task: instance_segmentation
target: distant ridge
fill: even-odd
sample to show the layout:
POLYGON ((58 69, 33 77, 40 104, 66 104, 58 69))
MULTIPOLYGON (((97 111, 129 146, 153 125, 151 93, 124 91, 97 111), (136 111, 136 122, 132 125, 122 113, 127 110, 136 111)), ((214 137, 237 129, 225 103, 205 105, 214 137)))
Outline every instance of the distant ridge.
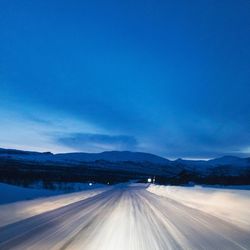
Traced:
POLYGON ((106 151, 99 153, 85 153, 79 152, 54 154, 50 152, 42 152, 28 151, 12 149, 8 149, 0 148, 0 158, 6 157, 10 158, 15 159, 40 162, 62 162, 66 163, 89 162, 101 161, 116 162, 136 162, 175 166, 180 165, 187 166, 191 166, 199 168, 204 168, 225 165, 229 165, 239 167, 243 167, 250 166, 250 158, 242 158, 234 156, 225 156, 209 160, 188 160, 178 159, 172 161, 154 154, 141 152, 121 151, 106 151))
POLYGON ((98 153, 77 153, 57 154, 55 156, 56 158, 71 159, 75 160, 88 161, 93 161, 102 160, 114 162, 130 161, 139 162, 149 162, 157 164, 168 164, 170 161, 162 157, 153 154, 140 152, 120 151, 104 151, 106 152, 98 153))
POLYGON ((0 148, 0 157, 9 155, 11 157, 15 157, 24 159, 26 158, 32 160, 48 160, 63 161, 61 160, 71 161, 69 160, 76 161, 89 162, 101 160, 115 162, 131 161, 138 162, 148 162, 158 164, 168 164, 170 161, 164 158, 153 154, 140 152, 122 151, 107 151, 99 153, 85 153, 79 152, 67 153, 53 154, 49 152, 45 152, 41 153, 37 152, 27 151, 11 149, 6 149, 0 148))
POLYGON ((150 177, 156 176, 158 183, 186 184, 190 183, 217 184, 247 185, 250 184, 250 158, 243 158, 232 156, 226 156, 210 160, 188 160, 178 159, 172 161, 153 154, 140 152, 120 151, 108 151, 100 153, 82 153, 80 152, 60 154, 53 154, 49 152, 41 153, 37 152, 7 149, 0 149, 0 179, 4 182, 11 182, 16 181, 16 183, 23 182, 31 183, 41 181, 46 184, 48 180, 56 182, 86 182, 91 181, 103 183, 111 183, 126 182, 130 180, 141 180, 146 181, 150 177))

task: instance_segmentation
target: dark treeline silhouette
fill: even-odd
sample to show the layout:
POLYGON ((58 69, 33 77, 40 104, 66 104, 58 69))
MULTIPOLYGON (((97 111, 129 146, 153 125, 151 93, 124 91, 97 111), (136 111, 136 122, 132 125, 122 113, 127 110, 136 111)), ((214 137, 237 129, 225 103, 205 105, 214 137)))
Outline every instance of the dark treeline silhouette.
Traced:
POLYGON ((212 171, 207 175, 201 175, 196 172, 184 170, 182 171, 177 175, 173 177, 156 176, 156 182, 157 184, 168 185, 183 185, 191 183, 196 184, 218 185, 249 185, 250 183, 250 170, 245 172, 243 173, 245 174, 238 175, 232 176, 234 175, 228 175, 219 171, 217 168, 216 171, 212 171))
POLYGON ((215 185, 213 184, 226 185, 245 185, 250 184, 250 170, 235 176, 227 175, 226 167, 215 168, 206 175, 197 174, 197 172, 184 169, 177 174, 168 174, 162 175, 144 174, 129 170, 123 169, 112 170, 99 167, 100 168, 92 167, 89 165, 73 165, 67 166, 48 164, 26 163, 8 159, 0 160, 0 182, 1 182, 28 187, 37 182, 41 182, 44 188, 53 189, 54 187, 54 183, 68 183, 77 182, 84 183, 88 182, 109 184, 113 184, 122 182, 126 182, 130 180, 136 180, 139 182, 146 182, 149 177, 155 177, 155 183, 167 185, 181 185, 190 183, 215 185))
POLYGON ((11 184, 20 185, 26 187, 30 186, 38 181, 42 182, 45 188, 53 188, 53 183, 57 182, 58 183, 77 182, 84 183, 88 182, 109 184, 113 184, 122 182, 126 182, 132 179, 136 179, 145 180, 148 178, 148 175, 142 175, 138 173, 130 171, 130 172, 118 170, 111 171, 107 171, 100 169, 92 169, 88 166, 80 165, 75 166, 71 166, 41 165, 33 163, 29 164, 11 160, 0 161, 0 182, 3 182, 11 184))

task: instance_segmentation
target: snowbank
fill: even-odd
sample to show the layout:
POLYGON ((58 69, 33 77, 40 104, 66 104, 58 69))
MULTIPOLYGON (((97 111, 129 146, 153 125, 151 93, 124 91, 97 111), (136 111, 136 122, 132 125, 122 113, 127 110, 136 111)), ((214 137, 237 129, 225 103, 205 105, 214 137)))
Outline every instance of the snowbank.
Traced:
POLYGON ((11 185, 3 183, 0 183, 0 205, 2 204, 19 201, 23 200, 27 200, 34 199, 39 197, 43 197, 55 195, 60 194, 63 192, 61 191, 53 191, 46 189, 39 189, 27 188, 11 185))
POLYGON ((18 200, 18 195, 21 200, 28 197, 35 200, 24 201, 20 201, 8 204, 0 205, 0 227, 2 226, 22 220, 38 214, 53 210, 63 206, 65 206, 75 202, 89 198, 107 190, 111 188, 104 185, 99 185, 99 188, 95 188, 91 190, 89 190, 78 192, 58 195, 58 192, 54 191, 29 189, 13 186, 5 184, 0 184, 0 200, 6 200, 9 198, 7 196, 11 194, 12 198, 17 200, 18 200), (36 198, 42 196, 51 196, 44 198, 36 198))
POLYGON ((0 183, 0 205, 14 202, 34 199, 44 197, 53 196, 66 193, 80 191, 93 190, 91 189, 102 188, 106 186, 107 185, 99 184, 93 184, 89 185, 89 183, 53 183, 53 185, 54 189, 44 189, 41 183, 37 183, 32 186, 28 188, 21 187, 19 186, 11 185, 4 183, 0 183))
POLYGON ((169 186, 151 185, 147 188, 148 191, 157 195, 172 199, 185 205, 202 211, 213 215, 243 228, 250 230, 250 190, 211 188, 198 186, 190 187, 169 186))

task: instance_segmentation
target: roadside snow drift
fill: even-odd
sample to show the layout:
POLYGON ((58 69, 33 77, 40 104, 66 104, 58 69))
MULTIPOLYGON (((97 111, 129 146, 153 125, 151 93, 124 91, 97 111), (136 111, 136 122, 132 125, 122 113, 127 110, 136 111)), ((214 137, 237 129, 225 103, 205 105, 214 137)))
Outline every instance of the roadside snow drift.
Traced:
MULTIPOLYGON (((54 196, 39 198, 33 200, 27 201, 20 201, 8 204, 0 205, 0 227, 8 224, 12 223, 43 213, 77 202, 94 196, 110 189, 108 186, 103 188, 98 188, 90 190, 72 193, 59 195, 54 194, 54 196)), ((22 196, 23 191, 25 196, 27 191, 33 197, 31 198, 35 198, 35 195, 39 196, 46 195, 53 195, 52 191, 42 190, 33 190, 33 194, 28 188, 28 191, 23 188, 17 187, 13 187, 22 196)))
POLYGON ((61 194, 63 193, 63 191, 57 190, 42 189, 30 188, 26 188, 18 186, 6 184, 4 183, 0 183, 0 205, 13 202, 21 201, 50 196, 61 194))
POLYGON ((250 230, 250 190, 227 189, 217 188, 211 188, 198 186, 190 187, 169 186, 151 185, 146 189, 151 193, 174 200, 185 205, 213 215, 245 229, 250 230))

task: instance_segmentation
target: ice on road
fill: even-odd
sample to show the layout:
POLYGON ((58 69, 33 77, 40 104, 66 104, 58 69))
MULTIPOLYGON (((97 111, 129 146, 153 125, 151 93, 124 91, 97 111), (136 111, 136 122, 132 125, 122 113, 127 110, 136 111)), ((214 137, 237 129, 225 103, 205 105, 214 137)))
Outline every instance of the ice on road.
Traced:
POLYGON ((33 216, 0 227, 0 249, 13 249, 24 250, 33 249, 37 250, 52 249, 58 249, 109 250, 154 250, 177 249, 250 249, 250 228, 242 228, 219 217, 189 206, 170 198, 157 195, 148 191, 145 185, 132 185, 128 186, 117 186, 110 190, 106 190, 88 198, 81 200, 37 214, 33 216))

